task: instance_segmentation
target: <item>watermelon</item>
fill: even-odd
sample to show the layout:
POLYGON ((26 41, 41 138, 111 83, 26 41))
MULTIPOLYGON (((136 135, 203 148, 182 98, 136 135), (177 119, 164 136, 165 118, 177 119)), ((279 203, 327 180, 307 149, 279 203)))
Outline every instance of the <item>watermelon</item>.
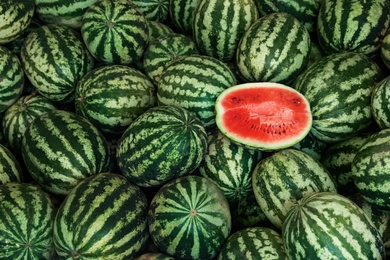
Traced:
POLYGON ((356 153, 351 164, 351 172, 352 178, 358 190, 368 202, 383 210, 390 211, 390 189, 387 188, 390 184, 390 179, 388 175, 390 171, 390 164, 388 163, 390 160, 390 129, 387 128, 376 132, 368 137, 360 148, 356 153))
POLYGON ((162 105, 169 105, 182 107, 195 113, 201 120, 205 128, 208 129, 215 127, 215 102, 219 94, 224 90, 236 84, 236 80, 234 75, 230 69, 226 64, 215 58, 204 55, 195 55, 185 56, 169 64, 160 76, 160 80, 157 86, 157 93, 158 103, 162 105))
POLYGON ((29 183, 13 182, 0 185, 0 259, 52 259, 54 248, 52 235, 55 212, 54 206, 48 194, 37 186, 29 183))
POLYGON ((4 112, 4 111, 16 101, 22 93, 24 86, 25 82, 25 78, 23 69, 20 61, 18 57, 10 50, 4 46, 0 46, 0 80, 1 84, 0 89, 0 113, 4 112))
POLYGON ((318 13, 321 5, 321 0, 294 0, 290 1, 278 0, 254 0, 257 7, 261 17, 269 14, 278 12, 282 12, 290 14, 299 20, 305 27, 309 32, 315 35, 316 33, 316 29, 318 13))
POLYGON ((37 17, 46 24, 53 23, 65 25, 78 30, 81 26, 83 16, 87 9, 98 0, 75 0, 71 1, 57 0, 35 0, 36 12, 37 17))
POLYGON ((156 88, 146 75, 137 69, 122 65, 114 65, 102 66, 94 69, 81 78, 76 87, 75 94, 75 111, 90 121, 104 134, 121 135, 133 120, 146 110, 156 105, 157 101, 156 94, 156 88))
POLYGON ((21 146, 24 133, 32 120, 49 111, 57 109, 55 105, 48 99, 36 92, 29 94, 20 96, 4 113, 2 120, 2 130, 5 137, 11 149, 17 156, 21 157, 21 146))
POLYGON ((312 117, 309 103, 304 96, 292 88, 284 84, 268 82, 254 82, 252 83, 245 83, 233 86, 220 93, 215 103, 215 115, 216 124, 222 133, 235 142, 250 148, 259 149, 265 151, 277 150, 293 146, 302 140, 310 132, 312 121, 312 117))
POLYGON ((137 186, 128 181, 124 176, 116 173, 101 172, 82 181, 69 193, 61 204, 56 214, 53 230, 53 238, 57 254, 63 259, 134 259, 144 248, 149 235, 147 227, 147 208, 148 204, 144 192, 137 186))
POLYGON ((303 151, 307 153, 317 160, 321 160, 323 154, 329 145, 328 143, 320 140, 313 135, 310 131, 301 141, 294 145, 292 147, 303 151))
POLYGON ((175 178, 192 173, 200 164, 206 152, 207 144, 207 135, 201 121, 195 114, 181 107, 167 106, 158 106, 149 109, 142 114, 130 124, 119 140, 117 145, 116 154, 118 165, 122 173, 130 180, 136 184, 143 187, 152 187, 159 186, 175 178))
POLYGON ((157 38, 161 36, 165 36, 169 34, 173 34, 175 33, 172 28, 168 25, 164 23, 156 21, 147 20, 148 26, 148 36, 149 44, 152 42, 157 38))
POLYGON ((321 158, 321 162, 327 169, 333 177, 337 184, 340 194, 345 195, 349 194, 357 190, 356 186, 353 180, 352 173, 352 162, 356 154, 367 139, 373 132, 367 132, 352 137, 346 140, 330 144, 327 149, 323 153, 321 158))
POLYGON ((390 105, 389 101, 390 95, 390 76, 387 76, 375 86, 371 96, 371 105, 372 113, 373 117, 379 128, 384 129, 390 127, 390 105))
POLYGON ((196 8, 201 0, 170 0, 169 7, 169 15, 172 22, 175 27, 181 33, 188 35, 192 35, 193 22, 196 8))
POLYGON ((8 43, 18 38, 27 29, 31 22, 33 18, 35 11, 35 1, 17 0, 2 0, 0 3, 0 45, 8 43))
POLYGON ((257 201, 264 213, 270 221, 276 228, 281 229, 283 225, 286 215, 290 208, 298 203, 298 202, 304 195, 323 191, 337 193, 337 189, 336 184, 329 172, 321 163, 313 158, 309 155, 299 150, 289 148, 274 153, 258 162, 252 174, 252 184, 255 197, 257 201))
POLYGON ((199 49, 202 54, 214 57, 222 61, 231 61, 235 56, 236 50, 238 43, 245 32, 254 22, 258 20, 259 16, 257 9, 253 0, 227 0, 223 1, 215 0, 200 0, 194 13, 192 31, 193 37, 199 49))
POLYGON ((236 56, 236 62, 240 72, 245 80, 249 82, 257 81, 261 82, 265 82, 269 81, 287 84, 291 83, 295 77, 303 71, 309 61, 311 41, 309 33, 303 25, 296 18, 289 14, 285 13, 273 13, 262 17, 252 24, 250 28, 246 30, 237 47, 236 56))
POLYGON ((143 14, 147 20, 152 21, 163 22, 167 20, 169 13, 169 0, 131 0, 140 10, 143 14))
POLYGON ((25 131, 22 141, 22 154, 23 160, 29 172, 36 182, 40 184, 48 191, 54 194, 61 195, 66 195, 82 180, 89 176, 96 174, 103 171, 108 171, 110 166, 110 157, 108 145, 106 140, 96 127, 85 118, 75 113, 63 110, 52 110, 34 119, 25 131))
POLYGON ((380 47, 383 38, 390 25, 390 2, 387 0, 363 1, 326 0, 323 0, 319 11, 317 25, 317 39, 323 51, 327 54, 345 52, 351 52, 362 53, 370 55, 377 51, 380 47))
POLYGON ((154 84, 157 86, 159 82, 162 73, 170 63, 179 59, 182 57, 196 54, 200 54, 195 43, 190 37, 182 34, 170 34, 166 35, 157 37, 155 41, 151 42, 146 49, 143 56, 143 64, 144 70, 147 76, 150 77, 154 84))
POLYGON ((282 230, 283 243, 289 259, 385 259, 384 248, 380 233, 361 208, 351 200, 339 194, 327 192, 318 192, 304 196, 299 203, 294 205, 287 214, 282 230))
POLYGON ((21 166, 19 161, 15 156, 8 148, 1 144, 0 145, 0 185, 3 184, 11 182, 20 182, 24 181, 24 173, 21 166))
POLYGON ((233 142, 221 133, 217 127, 207 132, 208 141, 207 150, 201 164, 199 165, 198 170, 201 175, 210 179, 222 190, 230 204, 236 203, 240 200, 248 195, 252 190, 252 183, 251 178, 253 169, 261 157, 261 152, 252 149, 248 149, 233 142))
POLYGON ((231 216, 228 203, 222 191, 210 180, 200 176, 191 175, 187 176, 179 177, 162 186, 153 197, 149 207, 148 220, 149 231, 152 239, 161 252, 171 255, 176 259, 212 259, 217 255, 230 233, 231 229, 231 216))
POLYGON ((268 227, 257 226, 255 227, 250 227, 239 230, 231 234, 221 249, 216 259, 219 260, 252 259, 276 259, 274 260, 283 259, 287 259, 281 235, 280 233, 268 227))
POLYGON ((74 92, 76 85, 80 78, 93 68, 94 63, 78 32, 64 25, 52 24, 44 25, 33 31, 27 36, 21 50, 21 61, 25 73, 33 86, 44 96, 50 100, 57 103, 70 103, 74 101, 74 92))
POLYGON ((389 29, 387 33, 384 37, 382 41, 382 42, 380 49, 380 55, 381 59, 387 68, 390 69, 390 31, 389 29))
POLYGON ((87 47, 95 59, 100 62, 107 64, 124 64, 128 65, 136 62, 141 59, 143 53, 148 43, 148 24, 146 19, 138 7, 132 1, 124 0, 102 0, 95 3, 88 8, 83 17, 81 28, 81 35, 87 47))
POLYGON ((365 55, 352 52, 344 52, 325 56, 315 62, 310 66, 296 78, 291 86, 306 97, 310 104, 313 120, 311 132, 315 137, 322 141, 332 143, 345 140, 366 130, 372 125, 373 121, 371 110, 371 96, 373 87, 383 78, 383 74, 379 66, 365 55))

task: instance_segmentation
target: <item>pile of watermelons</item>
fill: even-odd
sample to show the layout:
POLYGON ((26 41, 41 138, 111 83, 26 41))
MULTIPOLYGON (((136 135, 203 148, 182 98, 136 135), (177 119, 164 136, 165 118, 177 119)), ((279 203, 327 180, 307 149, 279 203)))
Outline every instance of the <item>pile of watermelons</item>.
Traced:
POLYGON ((390 243, 390 34, 390 2, 386 0, 74 0, 1 0, 0 6, 0 259, 310 259, 385 259, 390 243))

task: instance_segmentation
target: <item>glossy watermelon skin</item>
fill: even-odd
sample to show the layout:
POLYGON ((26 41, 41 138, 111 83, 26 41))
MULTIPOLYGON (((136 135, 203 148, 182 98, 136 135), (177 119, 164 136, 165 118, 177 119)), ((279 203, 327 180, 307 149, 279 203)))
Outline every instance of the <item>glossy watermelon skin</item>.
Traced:
POLYGON ((141 253, 145 246, 148 238, 147 221, 147 204, 146 196, 140 188, 127 180, 124 176, 116 173, 101 172, 82 181, 69 193, 58 209, 54 223, 53 233, 55 248, 58 255, 62 258, 105 259, 132 259, 141 253))
POLYGON ((295 78, 299 74, 305 69, 309 59, 311 41, 309 33, 306 29, 296 18, 289 14, 285 13, 274 13, 263 16, 254 22, 241 38, 237 48, 235 59, 239 70, 246 82, 276 82, 286 84, 291 83, 295 78))
POLYGON ((35 9, 34 1, 15 0, 5 0, 0 3, 0 15, 1 19, 0 24, 0 45, 8 43, 16 39, 27 29, 33 18, 34 13, 35 9))
POLYGON ((25 132, 22 142, 22 154, 23 160, 29 172, 36 182, 42 185, 45 189, 54 194, 61 195, 65 195, 69 193, 75 185, 85 178, 103 171, 107 171, 111 168, 110 154, 107 142, 103 135, 85 118, 73 112, 62 110, 52 110, 33 120, 25 132))
POLYGON ((325 56, 315 62, 299 75, 294 81, 292 86, 307 98, 310 103, 313 120, 311 132, 315 137, 322 141, 331 143, 345 140, 366 130, 372 125, 373 121, 371 109, 371 96, 373 87, 383 78, 383 73, 378 65, 365 55, 351 52, 344 52, 325 56))
POLYGON ((244 1, 238 0, 227 0, 223 1, 213 0, 200 0, 194 13, 192 29, 193 38, 202 54, 214 57, 224 62, 233 60, 234 59, 238 43, 245 32, 259 17, 258 11, 253 0, 248 0, 244 1))
POLYGON ((75 1, 57 0, 36 0, 35 2, 36 10, 36 14, 38 18, 46 24, 53 23, 65 25, 75 29, 79 29, 81 27, 83 15, 89 7, 99 0, 79 0, 75 1))
POLYGON ((150 235, 156 245, 162 252, 170 255, 177 259, 213 259, 218 253, 221 247, 230 234, 231 228, 231 216, 228 203, 221 190, 212 182, 206 178, 199 176, 191 175, 177 178, 161 187, 154 196, 149 207, 149 214, 148 223, 150 235))
POLYGON ((55 214, 55 209, 53 204, 49 195, 36 185, 30 183, 12 182, 0 185, 0 259, 51 259, 54 254, 54 249, 52 233, 55 214))
POLYGON ((326 0, 322 2, 318 15, 317 32, 318 43, 326 54, 345 52, 353 52, 362 53, 370 55, 380 48, 381 42, 390 24, 390 4, 387 0, 365 1, 360 1, 326 0))
POLYGON ((152 21, 163 22, 167 20, 169 13, 169 0, 151 0, 147 1, 143 0, 132 0, 132 1, 140 10, 143 14, 147 20, 152 21))
POLYGON ((10 106, 19 98, 22 93, 24 86, 25 82, 24 73, 21 63, 17 55, 12 52, 7 48, 3 46, 0 46, 0 79, 1 83, 0 90, 0 112, 3 112, 10 106))
POLYGON ((352 178, 358 190, 367 201, 382 210, 388 211, 390 209, 389 190, 386 188, 389 182, 388 173, 389 164, 387 163, 390 157, 390 147, 389 143, 390 139, 390 129, 383 129, 369 136, 357 152, 352 161, 351 166, 351 170, 352 178))
POLYGON ((64 104, 65 103, 70 103, 74 101, 74 93, 77 82, 89 71, 93 68, 94 62, 82 40, 80 34, 76 31, 64 25, 52 24, 48 24, 40 27, 29 34, 26 38, 20 54, 22 66, 26 75, 33 86, 44 96, 53 102, 64 104))
POLYGON ((157 102, 156 89, 151 80, 143 73, 139 70, 128 66, 120 65, 105 65, 92 70, 88 73, 78 82, 75 92, 75 111, 90 121, 104 134, 116 135, 120 136, 127 128, 131 122, 148 109, 155 106, 157 102))
POLYGON ((173 179, 181 176, 188 175, 195 171, 201 162, 206 152, 207 144, 207 135, 202 123, 194 113, 180 107, 168 106, 157 106, 147 110, 131 123, 119 140, 116 151, 116 158, 121 172, 130 180, 136 184, 143 187, 154 187, 159 186, 173 179))
POLYGON ((385 129, 390 127, 390 106, 387 101, 389 97, 390 93, 389 89, 390 87, 390 76, 387 76, 377 84, 373 90, 371 97, 371 108, 373 117, 376 123, 380 129, 385 129))
POLYGON ((169 15, 175 28, 181 33, 188 35, 192 35, 193 22, 196 9, 200 1, 201 0, 179 0, 181 1, 174 0, 170 0, 169 7, 169 15))
POLYGON ((0 185, 3 184, 11 182, 23 182, 25 178, 23 170, 19 161, 15 156, 8 148, 1 144, 0 145, 0 185))
POLYGON ((149 37, 147 20, 139 8, 133 2, 125 0, 103 0, 95 3, 86 11, 83 17, 81 28, 81 34, 85 44, 95 59, 104 64, 124 64, 126 65, 135 64, 140 60, 145 49, 148 43, 148 37, 149 37))
POLYGON ((319 192, 308 195, 302 198, 300 202, 291 208, 284 223, 282 231, 283 242, 288 256, 291 259, 384 259, 385 252, 380 233, 369 219, 362 209, 349 199, 339 194, 324 192, 319 192))
POLYGON ((273 225, 280 230, 282 227, 289 210, 294 205, 299 204, 299 200, 307 194, 319 192, 330 192, 337 193, 337 187, 334 180, 326 168, 319 162, 306 153, 295 149, 292 148, 279 151, 259 161, 252 173, 252 184, 255 197, 257 201, 264 213, 273 225))

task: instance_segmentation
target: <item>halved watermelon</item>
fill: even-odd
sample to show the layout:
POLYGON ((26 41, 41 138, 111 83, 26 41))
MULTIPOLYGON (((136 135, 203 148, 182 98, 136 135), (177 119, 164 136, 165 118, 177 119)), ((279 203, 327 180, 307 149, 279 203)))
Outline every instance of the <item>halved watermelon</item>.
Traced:
POLYGON ((312 123, 312 117, 309 103, 305 97, 294 89, 284 84, 268 82, 251 82, 233 86, 223 91, 217 98, 215 107, 216 111, 216 122, 217 126, 227 137, 236 142, 250 148, 268 151, 276 150, 289 147, 294 145, 300 141, 309 133, 312 123))

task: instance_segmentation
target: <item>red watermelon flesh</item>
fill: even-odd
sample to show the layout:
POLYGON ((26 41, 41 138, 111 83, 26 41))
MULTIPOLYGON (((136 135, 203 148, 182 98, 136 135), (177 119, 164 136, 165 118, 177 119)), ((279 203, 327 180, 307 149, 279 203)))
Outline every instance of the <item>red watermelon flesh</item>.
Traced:
POLYGON ((247 83, 234 86, 227 89, 220 94, 216 101, 216 123, 221 132, 234 141, 249 147, 264 150, 276 150, 289 147, 294 145, 300 141, 309 133, 312 123, 312 117, 309 103, 305 97, 293 88, 279 83, 263 82, 259 83, 247 83))

